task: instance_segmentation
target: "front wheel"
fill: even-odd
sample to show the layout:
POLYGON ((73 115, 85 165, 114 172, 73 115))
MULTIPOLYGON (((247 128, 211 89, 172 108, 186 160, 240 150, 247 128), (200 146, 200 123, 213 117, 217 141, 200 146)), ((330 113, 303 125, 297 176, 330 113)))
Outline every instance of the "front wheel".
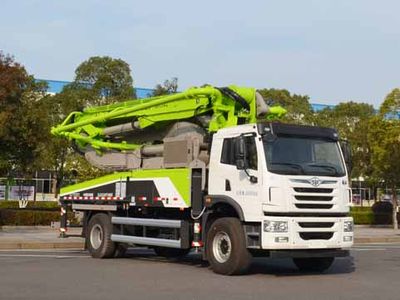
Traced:
POLYGON ((251 262, 251 255, 246 247, 246 242, 244 232, 241 224, 239 220, 235 218, 226 217, 217 220, 213 222, 207 234, 207 242, 206 247, 207 257, 211 267, 215 273, 226 275, 235 275, 244 273, 248 268, 251 262))
POLYGON ((319 258, 293 258, 294 263, 300 271, 307 272, 316 272, 321 273, 330 268, 334 261, 334 257, 323 257, 319 258))

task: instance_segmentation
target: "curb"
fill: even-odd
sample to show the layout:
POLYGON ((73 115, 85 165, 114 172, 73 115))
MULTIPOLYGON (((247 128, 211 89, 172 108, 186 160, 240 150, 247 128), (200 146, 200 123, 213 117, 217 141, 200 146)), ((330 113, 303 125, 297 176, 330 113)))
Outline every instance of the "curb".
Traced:
POLYGON ((400 237, 375 237, 373 238, 365 237, 354 238, 354 244, 364 244, 383 243, 400 243, 400 237))
POLYGON ((0 226, 0 231, 3 230, 55 230, 55 228, 50 226, 39 225, 35 226, 31 226, 17 225, 19 226, 11 225, 2 225, 4 226, 0 226))
POLYGON ((378 229, 383 229, 381 228, 388 229, 393 229, 393 225, 369 225, 355 224, 354 227, 355 229, 360 228, 378 229))
MULTIPOLYGON (((0 243, 0 250, 5 250, 26 249, 24 250, 41 249, 84 249, 84 241, 80 242, 60 242, 56 243, 48 242, 10 242, 0 243)), ((356 245, 363 244, 386 243, 400 243, 400 237, 381 237, 375 238, 362 237, 358 238, 355 238, 354 243, 356 245)))
POLYGON ((0 249, 3 250, 24 249, 80 249, 84 250, 84 242, 72 242, 54 243, 42 242, 44 243, 32 242, 6 242, 4 243, 0 243, 0 249))

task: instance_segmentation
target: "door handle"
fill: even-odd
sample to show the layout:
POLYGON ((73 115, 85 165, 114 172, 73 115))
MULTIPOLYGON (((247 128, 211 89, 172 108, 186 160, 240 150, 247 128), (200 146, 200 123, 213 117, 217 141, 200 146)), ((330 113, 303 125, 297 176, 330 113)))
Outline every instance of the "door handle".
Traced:
POLYGON ((231 191, 231 187, 230 182, 228 179, 225 179, 225 191, 231 191))

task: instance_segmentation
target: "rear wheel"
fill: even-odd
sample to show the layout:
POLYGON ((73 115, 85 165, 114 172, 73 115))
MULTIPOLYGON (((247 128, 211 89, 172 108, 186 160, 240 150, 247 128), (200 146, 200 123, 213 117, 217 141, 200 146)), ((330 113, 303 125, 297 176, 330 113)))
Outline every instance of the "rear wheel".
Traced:
POLYGON ((226 217, 226 218, 217 219, 211 226, 207 234, 207 242, 206 247, 207 257, 211 267, 214 272, 219 274, 228 275, 242 274, 247 270, 251 262, 251 255, 246 247, 246 242, 244 232, 239 219, 226 217))
POLYGON ((159 247, 155 247, 153 248, 157 256, 160 256, 168 258, 182 258, 187 255, 190 251, 190 249, 181 249, 175 248, 159 247))
POLYGON ((334 261, 334 257, 322 257, 320 258, 294 258, 293 261, 294 263, 300 271, 307 272, 323 272, 328 269, 330 268, 334 261))
POLYGON ((116 244, 111 241, 112 228, 111 219, 108 215, 101 213, 93 216, 90 220, 88 226, 88 233, 86 239, 88 249, 92 257, 99 258, 107 258, 114 257, 116 250, 116 244))

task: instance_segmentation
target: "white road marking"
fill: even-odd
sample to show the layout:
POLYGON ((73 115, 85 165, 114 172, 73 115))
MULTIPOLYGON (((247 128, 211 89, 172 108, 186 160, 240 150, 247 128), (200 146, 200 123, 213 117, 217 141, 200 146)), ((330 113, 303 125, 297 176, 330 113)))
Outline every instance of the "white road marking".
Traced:
POLYGON ((75 248, 61 249, 63 248, 55 249, 51 248, 49 249, 0 249, 0 252, 63 252, 86 253, 86 251, 79 248, 75 248))

